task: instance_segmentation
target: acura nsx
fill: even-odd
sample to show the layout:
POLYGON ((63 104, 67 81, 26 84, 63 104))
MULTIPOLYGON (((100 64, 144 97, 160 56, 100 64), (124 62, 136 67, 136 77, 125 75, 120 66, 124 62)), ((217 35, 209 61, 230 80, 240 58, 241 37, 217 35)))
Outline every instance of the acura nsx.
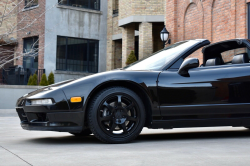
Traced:
POLYGON ((230 126, 236 127, 241 126, 248 128, 250 125, 250 67, 248 51, 250 48, 250 41, 246 39, 234 39, 211 44, 207 39, 197 39, 179 42, 169 46, 145 58, 123 68, 96 74, 79 79, 62 82, 42 88, 25 95, 18 99, 16 106, 16 110, 21 121, 21 127, 26 130, 34 130, 68 132, 77 136, 86 136, 92 134, 100 140, 106 143, 124 143, 129 142, 136 138, 144 127, 155 129, 163 128, 167 129, 193 127, 230 126))

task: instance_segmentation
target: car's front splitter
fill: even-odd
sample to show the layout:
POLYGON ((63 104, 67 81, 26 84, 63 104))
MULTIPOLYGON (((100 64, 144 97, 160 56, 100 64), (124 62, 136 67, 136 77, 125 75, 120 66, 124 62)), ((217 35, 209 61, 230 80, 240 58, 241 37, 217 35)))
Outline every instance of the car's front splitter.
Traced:
POLYGON ((47 122, 41 123, 35 123, 21 122, 21 127, 26 130, 32 130, 47 131, 51 131, 66 132, 79 133, 81 132, 83 127, 81 126, 64 126, 60 125, 64 123, 57 123, 59 124, 54 123, 54 125, 59 125, 57 126, 51 126, 51 124, 47 122))
POLYGON ((26 130, 31 130, 50 131, 71 132, 81 132, 83 128, 84 124, 84 113, 83 111, 77 112, 69 112, 71 111, 65 112, 36 112, 38 111, 30 112, 25 112, 25 109, 18 107, 16 110, 21 121, 21 127, 26 130))

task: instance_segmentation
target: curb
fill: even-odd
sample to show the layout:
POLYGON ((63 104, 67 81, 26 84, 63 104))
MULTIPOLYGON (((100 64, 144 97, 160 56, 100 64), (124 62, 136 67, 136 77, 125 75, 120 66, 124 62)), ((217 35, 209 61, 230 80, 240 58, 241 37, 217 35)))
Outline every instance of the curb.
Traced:
POLYGON ((17 117, 18 116, 17 113, 15 109, 0 109, 0 117, 17 117))

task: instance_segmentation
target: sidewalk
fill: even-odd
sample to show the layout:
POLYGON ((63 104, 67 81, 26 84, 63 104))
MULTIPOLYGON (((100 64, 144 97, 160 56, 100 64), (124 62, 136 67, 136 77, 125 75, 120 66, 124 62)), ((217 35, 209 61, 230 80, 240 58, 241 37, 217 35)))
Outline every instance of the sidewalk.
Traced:
POLYGON ((15 109, 0 109, 0 117, 17 117, 18 116, 17 113, 15 109))

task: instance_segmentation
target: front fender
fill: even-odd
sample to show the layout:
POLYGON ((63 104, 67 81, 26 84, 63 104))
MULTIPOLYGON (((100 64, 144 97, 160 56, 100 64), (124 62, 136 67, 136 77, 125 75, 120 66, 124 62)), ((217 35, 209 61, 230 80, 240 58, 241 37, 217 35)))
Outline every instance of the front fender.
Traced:
POLYGON ((159 72, 157 72, 151 71, 153 72, 145 71, 129 71, 117 70, 119 71, 115 71, 100 73, 77 80, 70 83, 61 87, 64 92, 68 101, 70 109, 73 110, 78 110, 82 109, 84 112, 88 100, 96 89, 102 85, 110 82, 119 81, 129 81, 139 85, 140 86, 144 89, 145 89, 146 93, 149 94, 148 87, 156 87, 156 83, 159 72), (71 103, 70 100, 71 97, 82 97, 83 101, 82 103, 71 103))

